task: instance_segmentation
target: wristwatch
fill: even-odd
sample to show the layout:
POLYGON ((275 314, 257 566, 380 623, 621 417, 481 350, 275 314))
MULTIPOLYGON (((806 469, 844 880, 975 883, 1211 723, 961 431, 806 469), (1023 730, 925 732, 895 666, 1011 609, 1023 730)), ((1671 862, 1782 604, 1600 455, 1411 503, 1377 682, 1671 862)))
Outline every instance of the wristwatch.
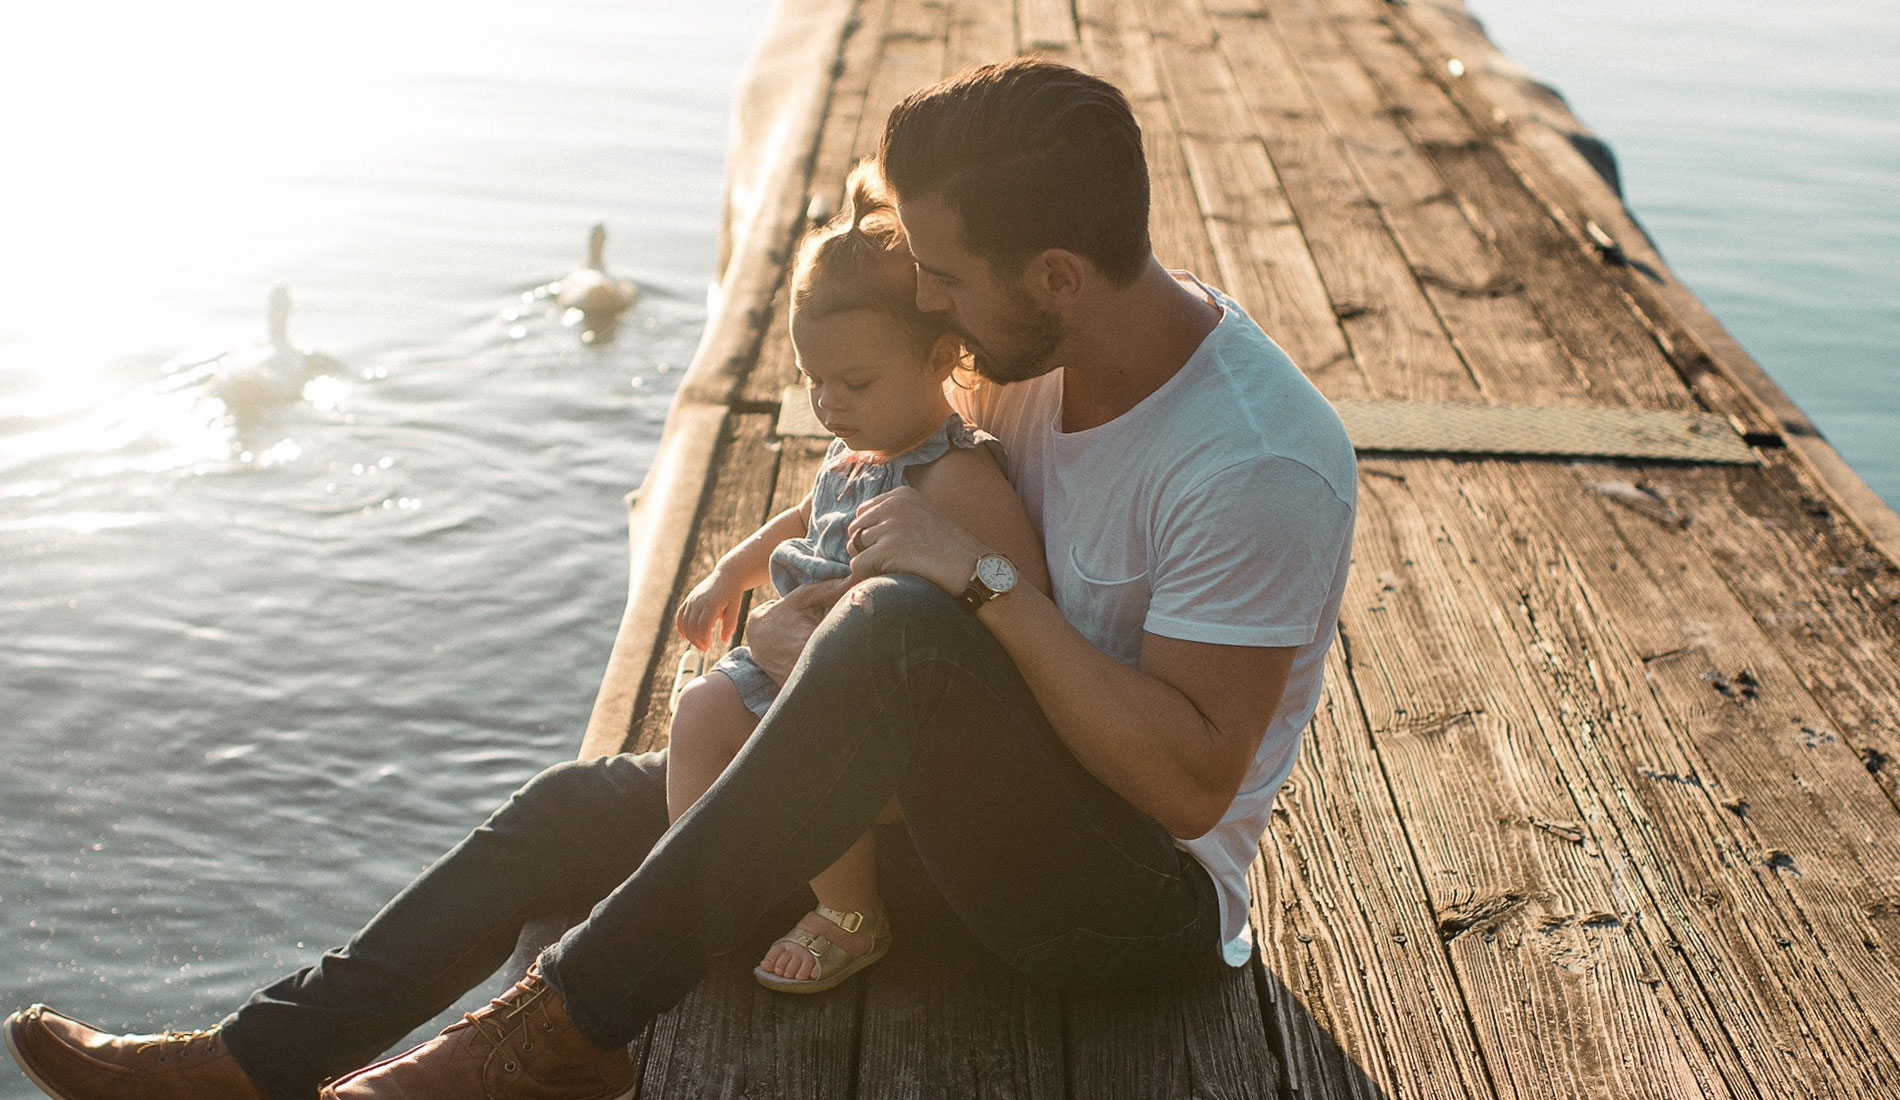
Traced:
POLYGON ((967 587, 957 598, 958 602, 973 613, 986 603, 1013 590, 1018 580, 1017 570, 1009 560, 1000 554, 988 553, 979 558, 974 572, 967 587))

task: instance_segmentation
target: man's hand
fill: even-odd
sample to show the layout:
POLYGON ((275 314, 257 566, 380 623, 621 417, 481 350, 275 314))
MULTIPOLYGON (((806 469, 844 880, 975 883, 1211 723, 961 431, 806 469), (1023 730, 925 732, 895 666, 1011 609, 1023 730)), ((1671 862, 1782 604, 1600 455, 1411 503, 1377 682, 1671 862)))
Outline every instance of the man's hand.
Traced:
POLYGON ((859 580, 882 574, 911 573, 931 581, 955 597, 968 585, 978 559, 989 550, 913 488, 904 486, 873 498, 860 506, 852 523, 847 545, 852 552, 852 575, 859 580))
POLYGON ((748 615, 745 639, 755 663, 776 682, 782 685, 816 627, 837 600, 849 590, 855 581, 850 577, 802 585, 783 598, 754 606, 748 615))

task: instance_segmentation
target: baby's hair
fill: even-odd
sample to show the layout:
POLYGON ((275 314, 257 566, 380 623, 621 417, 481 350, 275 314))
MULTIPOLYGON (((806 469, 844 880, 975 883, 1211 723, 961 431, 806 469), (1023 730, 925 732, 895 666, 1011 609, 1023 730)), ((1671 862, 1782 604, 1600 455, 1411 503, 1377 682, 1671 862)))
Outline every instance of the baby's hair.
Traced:
POLYGON ((800 244, 793 272, 791 311, 812 319, 858 310, 869 310, 888 316, 910 336, 915 354, 927 356, 940 337, 950 331, 948 314, 924 312, 916 304, 916 270, 893 205, 874 160, 860 161, 847 178, 847 208, 829 222, 810 231, 800 244))

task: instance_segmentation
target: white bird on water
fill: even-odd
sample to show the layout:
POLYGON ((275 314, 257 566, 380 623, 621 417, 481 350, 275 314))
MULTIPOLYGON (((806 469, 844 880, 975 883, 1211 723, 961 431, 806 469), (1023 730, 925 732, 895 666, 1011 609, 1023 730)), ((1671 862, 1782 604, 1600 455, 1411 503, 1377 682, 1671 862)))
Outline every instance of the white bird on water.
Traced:
POLYGON ((605 229, 603 224, 596 224, 589 230, 587 263, 554 283, 557 304, 564 312, 564 322, 570 325, 585 322, 584 340, 596 333, 610 335, 621 313, 632 305, 636 295, 635 285, 631 281, 614 279, 607 271, 604 262, 605 229))
POLYGON ((334 359, 291 344, 287 332, 290 297, 286 288, 277 285, 268 296, 268 342, 221 356, 210 382, 211 393, 223 400, 233 414, 243 415, 300 398, 310 378, 336 366, 334 359))

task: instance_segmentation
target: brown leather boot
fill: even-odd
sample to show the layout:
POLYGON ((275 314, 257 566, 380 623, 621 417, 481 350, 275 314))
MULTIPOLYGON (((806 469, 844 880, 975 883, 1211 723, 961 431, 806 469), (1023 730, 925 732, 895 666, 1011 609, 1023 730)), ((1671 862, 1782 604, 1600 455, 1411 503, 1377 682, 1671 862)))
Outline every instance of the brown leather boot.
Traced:
POLYGON ((321 1100, 624 1100, 634 1091, 632 1058, 625 1047, 603 1052, 585 1040, 570 1020, 561 996, 545 982, 537 968, 532 968, 522 980, 484 1007, 424 1044, 332 1082, 320 1091, 321 1100))
POLYGON ((44 1092, 58 1100, 261 1100, 259 1092, 234 1061, 217 1028, 186 1033, 168 1032, 156 1035, 114 1035, 103 1032, 39 1004, 6 1017, 4 1029, 8 1049, 27 1077, 44 1092))

